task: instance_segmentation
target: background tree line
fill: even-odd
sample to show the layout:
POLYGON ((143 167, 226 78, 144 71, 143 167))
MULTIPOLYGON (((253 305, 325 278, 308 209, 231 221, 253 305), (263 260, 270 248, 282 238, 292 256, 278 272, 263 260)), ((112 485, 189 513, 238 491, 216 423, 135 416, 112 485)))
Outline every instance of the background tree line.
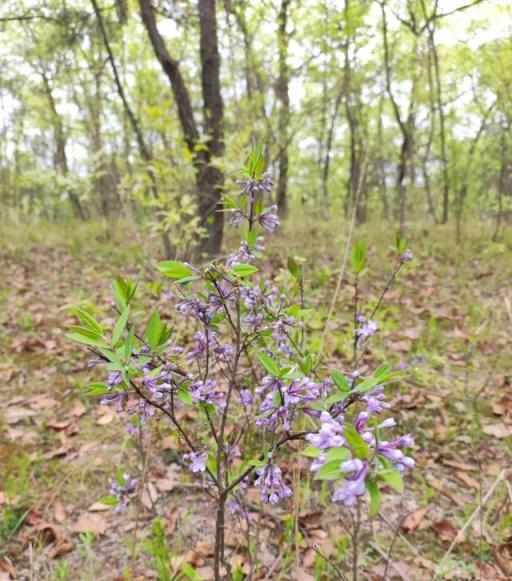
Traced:
POLYGON ((5 221, 41 218, 49 220, 106 218, 111 228, 118 217, 147 222, 162 237, 167 255, 188 252, 202 233, 200 250, 217 252, 221 246, 224 220, 222 190, 231 186, 251 142, 262 139, 266 144, 267 164, 275 180, 275 200, 282 215, 290 212, 292 219, 342 217, 355 211, 358 222, 382 217, 404 228, 408 221, 419 219, 440 223, 456 222, 459 236, 467 215, 493 221, 497 238, 512 207, 511 139, 512 101, 512 9, 499 0, 283 0, 254 2, 237 0, 7 0, 0 9, 1 61, 0 201, 5 221))

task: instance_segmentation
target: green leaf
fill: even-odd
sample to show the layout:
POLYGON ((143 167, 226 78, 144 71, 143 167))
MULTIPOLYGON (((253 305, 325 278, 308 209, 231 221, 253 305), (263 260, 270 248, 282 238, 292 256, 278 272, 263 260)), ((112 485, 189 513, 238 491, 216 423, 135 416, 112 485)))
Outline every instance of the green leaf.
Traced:
POLYGON ((323 452, 323 450, 314 446, 308 446, 302 451, 302 455, 306 456, 307 457, 316 458, 320 456, 323 452))
POLYGON ((327 462, 335 461, 342 462, 346 460, 350 457, 350 451, 346 448, 340 447, 338 448, 333 448, 328 451, 326 457, 327 462))
POLYGON ((75 326, 70 326, 69 329, 74 332, 67 334, 67 337, 73 340, 90 346, 103 347, 108 348, 109 344, 100 334, 87 328, 75 326))
POLYGON ((93 397, 103 395, 110 391, 106 386, 106 384, 102 382, 94 382, 87 385, 85 391, 87 395, 93 397))
POLYGON ((403 237, 398 233, 397 232, 396 239, 396 249, 399 254, 402 254, 407 248, 407 239, 403 237))
POLYGON ((365 480, 366 488, 368 492, 369 496, 369 516, 373 519, 379 512, 381 505, 381 494, 377 484, 372 478, 368 477, 365 480))
POLYGON ((252 459, 248 461, 248 465, 258 468, 262 467, 266 465, 266 462, 258 459, 252 459))
POLYGON ((341 465, 339 461, 335 460, 336 461, 327 462, 316 472, 315 476, 315 480, 335 480, 340 478, 341 474, 341 465))
POLYGON ((188 405, 192 405, 193 401, 192 395, 190 393, 188 389, 182 386, 178 389, 177 394, 178 398, 185 404, 188 405))
POLYGON ((288 257, 287 264, 288 271, 291 273, 294 278, 299 279, 302 273, 302 269, 293 257, 288 257))
POLYGON ((366 260, 366 246, 364 242, 360 241, 355 244, 351 256, 352 267, 355 273, 357 274, 361 273, 365 266, 366 260))
POLYGON ((256 273, 259 269, 253 265, 247 264, 238 264, 234 266, 231 269, 234 274, 240 278, 245 278, 250 276, 256 273))
POLYGON ((256 230, 252 230, 247 233, 246 240, 249 249, 252 249, 255 245, 257 241, 257 234, 256 230))
POLYGON ((281 370, 278 364, 276 363, 267 355, 265 353, 259 352, 257 356, 260 362, 263 366, 272 376, 277 377, 281 377, 281 370))
POLYGON ((76 315, 84 325, 85 325, 90 329, 101 335, 102 335, 103 331, 102 327, 96 319, 86 311, 78 307, 72 308, 72 313, 76 315))
POLYGON ((115 325, 112 337, 112 341, 113 345, 116 345, 120 338, 126 326, 130 313, 130 306, 127 306, 121 314, 118 320, 115 325))
POLYGON ((155 349, 159 345, 161 336, 164 329, 158 311, 154 311, 149 319, 147 327, 145 333, 145 337, 147 341, 151 348, 155 349))
POLYGON ((133 347, 134 337, 135 333, 135 329, 136 328, 132 327, 129 332, 126 339, 124 346, 124 354, 125 360, 127 363, 130 359, 133 347))
POLYGON ((157 266, 157 269, 165 275, 165 276, 174 280, 181 280, 189 277, 193 277, 194 275, 193 271, 189 267, 183 263, 178 261, 174 261, 173 260, 160 262, 157 266))
POLYGON ((351 390, 351 388, 350 384, 348 380, 341 372, 337 371, 333 371, 331 375, 331 377, 333 380, 335 384, 341 391, 346 392, 351 390))
POLYGON ((370 452, 369 446, 365 441, 354 428, 349 427, 345 427, 343 434, 345 437, 355 457, 361 459, 365 460, 369 458, 370 452))
POLYGON ((128 285, 126 281, 120 277, 117 277, 115 281, 112 284, 112 289, 115 300, 118 308, 122 310, 127 306, 129 298, 128 299, 130 290, 128 285))
POLYGON ((197 572, 190 564, 186 563, 184 563, 181 567, 181 572, 191 581, 204 581, 204 577, 197 572))
POLYGON ((403 479, 401 473, 397 470, 393 468, 389 468, 382 471, 378 474, 378 478, 385 482, 387 485, 400 494, 403 494, 404 490, 404 486, 403 479))
POLYGON ((109 506, 114 507, 118 506, 119 502, 119 501, 116 497, 112 496, 105 496, 101 498, 99 502, 105 505, 109 506))

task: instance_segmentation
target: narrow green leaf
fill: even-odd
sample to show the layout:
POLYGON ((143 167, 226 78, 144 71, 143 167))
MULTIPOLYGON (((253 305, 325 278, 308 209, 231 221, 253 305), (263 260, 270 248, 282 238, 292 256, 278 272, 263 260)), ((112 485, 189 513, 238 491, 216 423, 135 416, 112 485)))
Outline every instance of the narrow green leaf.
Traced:
POLYGON ((337 371, 333 371, 331 375, 331 377, 333 380, 335 384, 341 391, 346 392, 351 390, 351 388, 350 384, 348 380, 341 372, 337 371))
POLYGON ((316 458, 320 456, 323 452, 323 450, 319 448, 312 446, 308 446, 302 451, 302 455, 306 456, 307 457, 316 458))
POLYGON ((335 461, 342 462, 346 460, 350 457, 350 451, 346 448, 340 447, 338 448, 333 448, 328 451, 326 457, 327 462, 335 461))
POLYGON ((262 352, 258 352, 257 356, 260 362, 263 366, 272 376, 276 377, 280 377, 281 373, 281 370, 278 364, 273 361, 269 356, 262 352))
POLYGON ((126 362, 128 363, 131 357, 132 352, 135 333, 135 329, 136 328, 132 327, 129 332, 126 338, 126 340, 124 346, 124 357, 126 362))
POLYGON ((155 349, 159 345, 161 336, 164 329, 158 311, 154 311, 149 319, 145 334, 146 339, 151 348, 155 349))
POLYGON ((108 348, 109 346, 108 342, 99 334, 95 332, 90 329, 81 327, 73 326, 69 326, 70 330, 74 332, 67 334, 67 337, 73 340, 90 346, 103 347, 108 348))
POLYGON ((188 405, 192 405, 193 401, 192 396, 188 390, 184 387, 180 387, 177 392, 178 397, 184 404, 188 405))
POLYGON ((327 462, 316 472, 315 476, 315 480, 335 480, 340 478, 341 474, 340 462, 336 459, 335 461, 327 462))
POLYGON ((373 519, 379 512, 381 505, 381 494, 377 484, 371 477, 367 477, 365 481, 366 486, 369 496, 369 506, 368 504, 369 512, 369 516, 373 519))
POLYGON ((404 490, 404 485, 402 476, 400 472, 393 468, 382 470, 378 475, 378 478, 384 481, 387 485, 400 494, 403 494, 404 490))
POLYGON ((117 321, 114 328, 112 337, 112 341, 113 345, 116 345, 120 338, 126 326, 130 313, 130 306, 127 306, 123 311, 117 321))
POLYGON ((157 264, 157 269, 165 275, 165 276, 174 280, 178 280, 193 276, 194 274, 192 270, 188 266, 181 262, 177 261, 164 261, 157 264))
POLYGON ((96 332, 101 335, 103 330, 99 322, 91 315, 86 311, 78 307, 76 307, 71 310, 80 320, 80 321, 90 329, 96 332))
POLYGON ((256 273, 259 269, 253 265, 247 264, 238 264, 233 266, 231 270, 237 277, 242 278, 246 278, 256 273))
POLYGON ((354 428, 349 427, 345 427, 343 434, 345 437, 355 457, 361 459, 365 460, 369 458, 370 452, 369 446, 365 441, 354 428))

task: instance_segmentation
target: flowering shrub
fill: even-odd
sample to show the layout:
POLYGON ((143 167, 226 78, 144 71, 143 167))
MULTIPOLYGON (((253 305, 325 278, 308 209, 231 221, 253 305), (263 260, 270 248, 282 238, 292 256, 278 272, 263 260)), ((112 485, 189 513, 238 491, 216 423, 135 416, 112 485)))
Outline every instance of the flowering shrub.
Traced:
MULTIPOLYGON (((176 345, 171 325, 163 322, 157 310, 151 314, 143 331, 136 331, 133 308, 137 283, 117 279, 113 286, 118 319, 110 332, 84 310, 76 309, 83 326, 71 328, 71 338, 88 345, 95 354, 92 364, 105 366, 106 381, 92 385, 91 393, 101 397, 101 403, 134 414, 142 427, 157 413, 167 419, 180 440, 180 450, 192 473, 203 476, 216 500, 215 576, 220 579, 220 566, 224 557, 224 521, 226 509, 243 510, 243 493, 249 484, 259 489, 262 502, 276 504, 294 494, 278 462, 289 441, 305 440, 309 443, 303 453, 312 459, 311 469, 317 479, 333 482, 332 502, 351 506, 368 495, 370 516, 378 514, 381 484, 403 492, 402 472, 415 464, 405 451, 414 445, 409 434, 393 439, 386 435, 395 425, 393 418, 380 418, 389 408, 382 386, 399 375, 385 364, 365 378, 357 370, 361 354, 378 328, 374 318, 386 290, 403 264, 413 257, 399 241, 397 265, 369 320, 358 313, 356 303, 354 338, 354 367, 349 374, 324 369, 320 358, 304 347, 302 266, 291 258, 288 268, 300 296, 287 292, 261 273, 259 266, 265 244, 257 229, 272 233, 279 224, 275 206, 264 208, 263 199, 273 186, 270 177, 264 173, 261 146, 252 153, 237 199, 224 199, 234 226, 247 225, 239 249, 224 259, 215 260, 201 269, 178 261, 162 261, 157 267, 162 274, 173 281, 179 299, 174 309, 195 332, 193 345, 176 345), (181 410, 188 410, 194 419, 191 427, 179 420, 181 410)), ((112 487, 113 496, 122 509, 136 488, 136 481, 124 474, 112 487)), ((351 260, 357 280, 367 263, 364 245, 357 244, 351 260)))

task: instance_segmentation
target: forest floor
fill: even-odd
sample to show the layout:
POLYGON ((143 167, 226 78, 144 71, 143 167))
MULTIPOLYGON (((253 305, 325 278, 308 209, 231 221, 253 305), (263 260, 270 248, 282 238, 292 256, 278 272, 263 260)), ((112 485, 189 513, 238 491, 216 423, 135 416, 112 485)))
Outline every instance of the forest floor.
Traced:
MULTIPOLYGON (((199 496, 196 482, 182 466, 162 425, 155 427, 145 490, 140 501, 118 516, 101 502, 118 467, 137 467, 136 452, 124 442, 126 418, 84 396, 82 387, 98 378, 96 370, 87 368, 87 353, 65 338, 66 326, 74 322, 69 309, 76 305, 93 308, 97 318, 112 319, 110 285, 116 274, 136 276, 144 264, 143 281, 158 280, 156 253, 142 236, 119 228, 113 239, 107 240, 97 226, 0 231, 0 579, 34 580, 211 579, 213 507, 199 496), (169 562, 176 576, 157 574, 159 558, 169 562), (158 514, 166 535, 150 523, 158 514)), ((359 554, 359 579, 512 579, 512 286, 512 239, 494 244, 481 224, 468 229, 464 241, 456 245, 452 230, 440 227, 412 228, 409 244, 416 256, 393 287, 379 316, 380 332, 367 363, 409 364, 409 371, 396 387, 392 399, 401 430, 415 434, 417 468, 408 474, 404 497, 386 493, 380 517, 362 527, 359 554)), ((249 573, 249 553, 259 557, 252 579, 336 579, 333 563, 346 576, 351 558, 350 539, 343 525, 348 513, 330 503, 328 492, 311 480, 305 460, 289 467, 287 477, 300 481, 301 508, 296 501, 274 509, 262 509, 253 494, 256 535, 248 540, 231 521, 227 541, 231 567, 249 573)), ((313 315, 307 323, 313 337, 318 336, 333 294, 342 251, 343 230, 337 225, 306 225, 276 235, 269 245, 273 273, 286 266, 286 255, 295 254, 305 256, 306 306, 313 307, 313 315)), ((391 267, 388 248, 395 242, 389 228, 372 224, 355 234, 368 240, 372 270, 362 285, 362 305, 377 296, 391 267)), ((347 333, 352 315, 352 287, 344 284, 329 330, 325 353, 341 370, 351 355, 347 333)), ((168 299, 143 284, 144 297, 166 313, 168 299)))

